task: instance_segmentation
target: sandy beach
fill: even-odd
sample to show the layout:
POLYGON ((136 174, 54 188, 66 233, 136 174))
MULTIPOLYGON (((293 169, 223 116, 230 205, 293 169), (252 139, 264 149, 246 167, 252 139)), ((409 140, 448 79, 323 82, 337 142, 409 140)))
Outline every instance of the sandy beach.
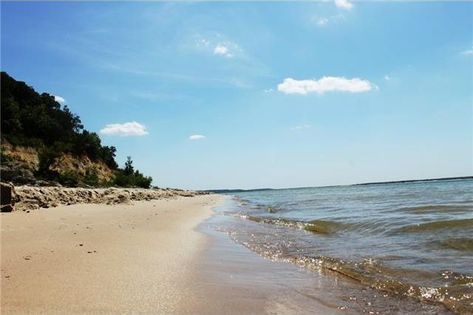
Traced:
POLYGON ((29 213, 19 211, 1 214, 1 314, 88 314, 95 313, 106 314, 129 313, 180 314, 183 306, 188 311, 187 299, 190 294, 189 285, 195 275, 194 261, 197 254, 205 245, 206 237, 193 228, 211 215, 211 208, 221 202, 222 198, 213 194, 195 197, 146 201, 136 201, 130 204, 109 205, 99 204, 83 204, 36 210, 29 213))
POLYGON ((79 204, 43 209, 1 213, 1 314, 206 314, 285 314, 336 314, 376 312, 391 314, 448 314, 446 310, 433 305, 420 305, 415 301, 384 295, 334 273, 320 270, 311 271, 291 263, 266 259, 232 240, 222 227, 229 226, 236 218, 224 214, 231 199, 218 195, 199 195, 191 197, 174 196, 156 200, 145 200, 114 204, 79 204))

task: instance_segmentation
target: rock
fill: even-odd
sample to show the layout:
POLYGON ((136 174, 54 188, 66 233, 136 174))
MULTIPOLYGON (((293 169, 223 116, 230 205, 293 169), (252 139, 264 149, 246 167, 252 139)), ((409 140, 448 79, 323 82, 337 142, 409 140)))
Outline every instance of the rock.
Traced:
POLYGON ((11 205, 4 205, 2 206, 1 207, 1 212, 12 212, 14 209, 15 208, 11 205))
MULTIPOLYGON (((47 187, 20 186, 15 188, 15 195, 12 202, 15 206, 15 210, 33 210, 39 208, 57 207, 59 204, 70 205, 80 203, 90 203, 123 204, 132 201, 164 199, 172 199, 181 196, 191 197, 202 193, 173 189, 152 189, 130 188, 125 189, 115 188, 93 188, 95 189, 81 188, 47 187)), ((6 212, 10 208, 5 208, 6 212)))
POLYGON ((43 187, 54 186, 51 184, 53 183, 48 181, 42 180, 36 180, 35 185, 36 186, 43 187))
POLYGON ((0 196, 1 212, 10 212, 14 210, 14 188, 12 184, 2 183, 0 183, 0 196))

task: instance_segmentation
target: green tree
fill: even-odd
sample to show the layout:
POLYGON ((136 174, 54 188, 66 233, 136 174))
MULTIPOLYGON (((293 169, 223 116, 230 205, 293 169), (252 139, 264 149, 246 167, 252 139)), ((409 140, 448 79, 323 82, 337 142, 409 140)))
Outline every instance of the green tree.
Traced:
POLYGON ((128 176, 132 176, 134 173, 133 161, 132 160, 130 156, 128 156, 127 159, 126 163, 125 161, 124 174, 128 176))
MULTIPOLYGON (((112 146, 103 146, 98 135, 85 129, 78 115, 72 113, 68 106, 63 106, 55 100, 55 97, 47 93, 40 94, 24 82, 17 81, 5 72, 1 72, 1 133, 2 143, 5 139, 12 144, 38 148, 39 153, 39 169, 36 176, 52 179, 59 176, 50 170, 51 166, 59 156, 66 153, 81 157, 85 156, 94 161, 101 161, 117 173, 116 184, 122 186, 146 186, 149 180, 140 173, 136 173, 129 156, 124 168, 120 170, 115 160, 116 148, 112 146)), ((79 179, 91 183, 97 179, 92 175, 79 178, 74 174, 61 174, 63 182, 74 185, 79 179)))

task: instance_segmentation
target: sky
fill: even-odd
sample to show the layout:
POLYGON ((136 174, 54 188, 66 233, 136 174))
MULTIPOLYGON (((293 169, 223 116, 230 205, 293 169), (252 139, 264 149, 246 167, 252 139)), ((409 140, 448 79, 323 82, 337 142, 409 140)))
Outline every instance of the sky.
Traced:
POLYGON ((80 116, 86 128, 99 134, 104 144, 117 146, 117 160, 121 166, 130 155, 136 167, 153 178, 153 185, 197 189, 319 186, 369 182, 473 175, 473 2, 387 2, 338 0, 322 2, 75 2, 70 3, 34 2, 1 2, 1 69, 20 81, 25 81, 39 92, 48 92, 80 116))

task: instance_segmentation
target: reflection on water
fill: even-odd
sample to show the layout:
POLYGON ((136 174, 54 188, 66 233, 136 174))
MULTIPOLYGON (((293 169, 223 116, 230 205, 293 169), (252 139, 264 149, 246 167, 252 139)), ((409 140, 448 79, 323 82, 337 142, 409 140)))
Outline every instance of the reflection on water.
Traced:
POLYGON ((462 180, 421 182, 276 190, 235 193, 233 200, 218 212, 228 218, 223 226, 231 235, 233 239, 265 257, 294 263, 310 270, 335 273, 385 293, 413 298, 417 301, 440 304, 457 313, 473 313, 473 180, 462 180))

